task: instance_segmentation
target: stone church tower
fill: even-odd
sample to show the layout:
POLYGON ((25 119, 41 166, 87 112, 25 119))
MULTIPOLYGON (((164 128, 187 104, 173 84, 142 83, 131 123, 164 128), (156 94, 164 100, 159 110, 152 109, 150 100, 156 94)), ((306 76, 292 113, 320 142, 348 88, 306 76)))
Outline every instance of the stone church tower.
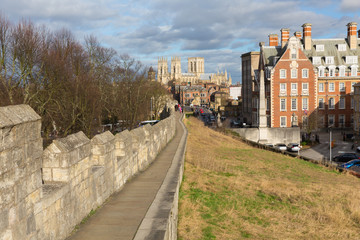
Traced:
POLYGON ((193 73, 197 75, 204 74, 204 58, 202 57, 191 57, 193 58, 188 58, 188 71, 189 73, 193 73))
POLYGON ((179 80, 180 79, 182 75, 181 70, 181 61, 180 57, 172 57, 171 60, 171 79, 179 80))
POLYGON ((158 72, 157 77, 159 82, 163 84, 167 84, 169 75, 168 69, 168 65, 167 58, 164 58, 162 57, 158 59, 158 72))
POLYGON ((155 71, 154 71, 152 67, 150 67, 148 73, 148 80, 151 81, 156 81, 155 71))

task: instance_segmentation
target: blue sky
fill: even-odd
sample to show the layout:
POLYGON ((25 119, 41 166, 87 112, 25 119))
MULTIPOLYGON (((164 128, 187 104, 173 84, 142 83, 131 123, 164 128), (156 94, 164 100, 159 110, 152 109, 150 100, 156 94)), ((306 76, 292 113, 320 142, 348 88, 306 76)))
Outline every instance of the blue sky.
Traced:
POLYGON ((262 41, 268 44, 268 35, 275 32, 280 36, 280 28, 290 28, 291 33, 302 31, 301 24, 306 23, 312 23, 312 38, 346 38, 346 23, 351 22, 358 22, 360 27, 360 0, 208 0, 61 0, 0 0, 0 12, 16 24, 21 18, 29 19, 36 24, 44 24, 52 30, 58 30, 64 28, 71 30, 79 41, 83 40, 85 36, 93 35, 105 46, 113 48, 120 54, 126 53, 140 61, 147 66, 153 66, 156 70, 158 57, 167 57, 170 63, 171 56, 179 56, 182 60, 182 71, 187 72, 187 57, 205 57, 205 72, 209 73, 227 70, 231 75, 234 82, 241 81, 241 54, 250 51, 258 51, 258 44, 262 41))

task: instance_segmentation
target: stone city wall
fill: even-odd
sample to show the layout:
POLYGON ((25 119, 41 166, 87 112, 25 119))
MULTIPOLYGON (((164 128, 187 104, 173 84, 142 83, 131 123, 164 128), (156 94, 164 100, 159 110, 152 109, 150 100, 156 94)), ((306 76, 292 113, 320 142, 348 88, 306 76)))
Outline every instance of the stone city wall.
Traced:
POLYGON ((265 133, 264 135, 267 136, 261 141, 260 138, 260 132, 259 128, 232 128, 232 131, 236 132, 242 137, 246 139, 254 142, 258 142, 260 141, 263 143, 273 144, 282 143, 288 144, 289 143, 300 143, 300 130, 297 126, 292 128, 265 128, 261 130, 266 132, 265 133))
POLYGON ((69 235, 76 225, 94 209, 101 205, 112 193, 119 191, 130 178, 147 167, 166 144, 171 140, 175 133, 175 118, 172 107, 167 109, 171 115, 153 126, 148 125, 130 131, 126 130, 115 135, 105 132, 96 136, 90 140, 81 132, 56 140, 44 150, 42 146, 41 129, 41 118, 27 105, 0 107, 0 239, 8 240, 63 239, 69 235))

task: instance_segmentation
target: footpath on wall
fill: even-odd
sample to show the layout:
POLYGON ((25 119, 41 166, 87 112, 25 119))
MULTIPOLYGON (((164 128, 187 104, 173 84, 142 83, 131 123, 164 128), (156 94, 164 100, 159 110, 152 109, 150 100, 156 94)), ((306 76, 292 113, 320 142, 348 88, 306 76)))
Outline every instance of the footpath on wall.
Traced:
POLYGON ((85 224, 80 225, 79 230, 70 236, 67 240, 81 240, 85 239, 90 240, 137 239, 176 239, 176 231, 178 192, 183 170, 183 161, 186 142, 186 130, 181 121, 182 115, 176 111, 176 133, 173 139, 166 146, 147 169, 130 180, 121 191, 111 196, 107 202, 91 217, 87 220, 85 224))

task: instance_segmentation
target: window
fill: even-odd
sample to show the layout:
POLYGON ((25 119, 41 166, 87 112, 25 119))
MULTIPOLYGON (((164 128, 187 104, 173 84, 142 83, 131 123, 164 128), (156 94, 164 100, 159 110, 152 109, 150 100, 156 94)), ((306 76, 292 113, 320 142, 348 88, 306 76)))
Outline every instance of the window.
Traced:
POLYGON ((328 122, 329 126, 333 126, 334 124, 334 119, 335 119, 334 115, 329 115, 328 122))
POLYGON ((319 77, 324 77, 325 75, 325 68, 322 66, 318 68, 319 73, 319 77))
POLYGON ((346 56, 346 64, 357 64, 358 62, 358 56, 346 56))
POLYGON ((296 59, 297 57, 297 52, 295 48, 292 48, 291 51, 291 59, 296 59))
POLYGON ((280 127, 286 127, 286 116, 281 116, 280 119, 280 127))
POLYGON ((332 56, 328 56, 326 57, 325 58, 325 63, 328 64, 334 64, 334 57, 332 56))
POLYGON ((267 100, 266 103, 266 108, 268 112, 270 109, 270 98, 265 99, 267 100))
POLYGON ((351 109, 354 109, 354 100, 355 99, 351 98, 351 109))
POLYGON ((345 98, 344 97, 340 97, 339 104, 339 109, 345 109, 345 98))
POLYGON ((280 83, 280 91, 286 91, 286 83, 280 83))
POLYGON ((308 83, 302 83, 302 95, 308 95, 309 94, 308 87, 308 83))
POLYGON ((308 110, 308 98, 303 98, 302 101, 302 106, 303 110, 308 110))
POLYGON ((346 51, 346 44, 338 44, 338 51, 346 51))
POLYGON ((322 45, 316 45, 316 51, 324 51, 324 45, 320 44, 322 45))
POLYGON ((187 98, 190 97, 190 94, 186 93, 188 94, 185 94, 186 99, 187 98))
POLYGON ((286 69, 280 69, 280 78, 284 79, 285 77, 286 79, 286 69))
POLYGON ((341 127, 343 127, 345 123, 345 115, 339 115, 339 123, 341 127))
POLYGON ((351 76, 357 76, 357 66, 351 66, 351 76))
POLYGON ((335 109, 334 98, 329 98, 329 109, 335 109))
POLYGON ((340 77, 344 77, 345 75, 345 68, 347 67, 343 66, 339 66, 339 75, 340 77))
POLYGON ((291 110, 293 111, 297 110, 297 99, 296 98, 292 98, 291 101, 291 110))
POLYGON ((321 64, 321 57, 315 56, 314 55, 312 61, 313 59, 313 64, 317 65, 321 64))
POLYGON ((286 111, 286 99, 280 99, 280 111, 286 111))
POLYGON ((335 75, 335 67, 329 67, 329 75, 330 77, 334 77, 335 75))
POLYGON ((353 93, 354 92, 354 88, 355 82, 352 82, 351 85, 351 92, 353 93))
POLYGON ((293 91, 297 91, 297 83, 291 83, 291 90, 293 91))
POLYGON ((280 118, 280 127, 286 127, 286 117, 282 116, 280 118))
POLYGON ((343 82, 339 82, 339 91, 341 92, 345 92, 345 83, 343 82))
POLYGON ((324 109, 324 99, 323 98, 319 98, 319 109, 324 109))
POLYGON ((319 92, 324 92, 324 83, 319 83, 319 92))
POLYGON ((334 92, 335 90, 335 83, 331 82, 330 84, 329 82, 329 92, 334 92))
POLYGON ((308 78, 308 69, 302 69, 302 78, 308 78))
POLYGON ((291 69, 291 78, 297 78, 297 69, 291 69))

